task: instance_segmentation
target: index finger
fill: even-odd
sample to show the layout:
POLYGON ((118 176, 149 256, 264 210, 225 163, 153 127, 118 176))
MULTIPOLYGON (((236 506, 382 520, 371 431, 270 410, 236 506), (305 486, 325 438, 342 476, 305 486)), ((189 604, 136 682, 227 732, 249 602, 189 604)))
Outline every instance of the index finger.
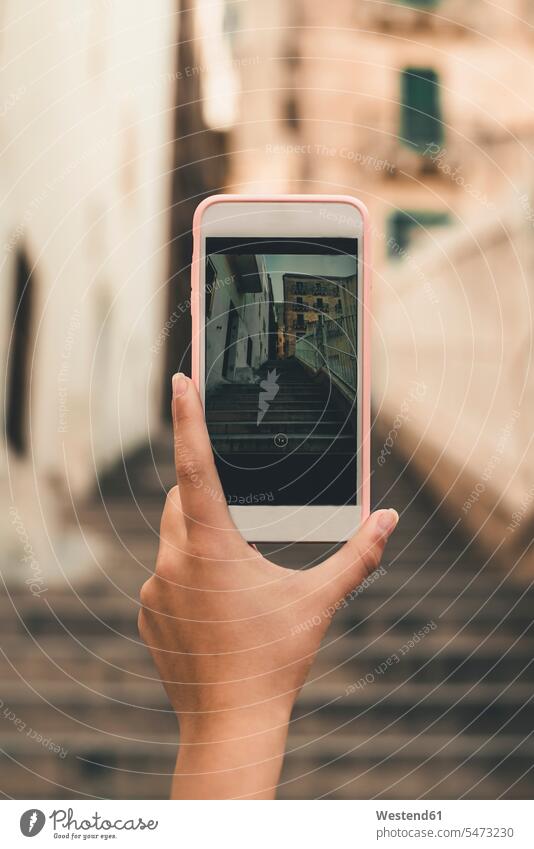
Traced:
POLYGON ((172 406, 174 442, 174 458, 183 512, 188 528, 192 525, 212 529, 234 529, 215 464, 201 400, 192 381, 181 373, 173 375, 172 384, 173 391, 172 406))

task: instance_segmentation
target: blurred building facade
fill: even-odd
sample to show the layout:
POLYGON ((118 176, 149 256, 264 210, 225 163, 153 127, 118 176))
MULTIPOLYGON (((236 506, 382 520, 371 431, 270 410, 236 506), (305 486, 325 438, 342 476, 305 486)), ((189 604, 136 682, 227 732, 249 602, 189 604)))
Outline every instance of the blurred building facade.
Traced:
POLYGON ((1 387, 5 427, 0 446, 1 489, 8 502, 1 518, 6 567, 20 572, 20 542, 7 507, 12 504, 41 558, 52 565, 54 556, 47 538, 66 503, 93 488, 97 474, 145 439, 158 414, 161 380, 154 351, 164 321, 168 262, 170 175, 173 159, 173 121, 175 94, 175 47, 178 23, 173 0, 163 0, 159 18, 147 7, 101 2, 86 6, 32 4, 25 15, 15 3, 7 4, 2 13, 4 35, 1 46, 3 71, 2 151, 0 166, 4 189, 0 222, 1 362, 6 378, 1 387))
POLYGON ((206 303, 206 314, 209 330, 206 343, 206 360, 207 364, 206 385, 207 392, 226 382, 251 383, 259 379, 259 371, 269 358, 275 342, 275 316, 271 281, 266 269, 264 256, 258 255, 232 255, 214 254, 208 264, 208 286, 212 293, 206 303))
MULTIPOLYGON (((317 323, 331 317, 341 316, 343 310, 342 299, 348 285, 346 279, 329 277, 327 281, 323 278, 302 274, 288 273, 284 275, 284 325, 288 332, 283 356, 293 356, 295 352, 295 346, 298 339, 313 331, 317 323)), ((354 303, 352 303, 352 312, 354 312, 354 303)))
POLYGON ((241 31, 235 41, 236 59, 241 65, 242 94, 239 119, 233 131, 232 187, 237 191, 273 190, 355 194, 364 200, 372 215, 375 263, 381 267, 386 259, 402 257, 415 238, 492 208, 503 195, 511 195, 530 155, 524 146, 534 133, 530 79, 534 41, 531 4, 525 0, 514 0, 503 7, 480 0, 466 4, 460 0, 395 2, 337 0, 333 5, 304 2, 272 5, 268 11, 255 4, 239 5, 241 31), (259 60, 253 72, 246 65, 259 50, 259 60))

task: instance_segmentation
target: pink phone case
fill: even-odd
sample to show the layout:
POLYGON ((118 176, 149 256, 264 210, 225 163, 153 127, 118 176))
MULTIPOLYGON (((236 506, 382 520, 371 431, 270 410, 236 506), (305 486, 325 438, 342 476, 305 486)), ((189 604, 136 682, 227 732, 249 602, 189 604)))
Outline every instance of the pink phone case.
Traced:
POLYGON ((370 338, 371 322, 370 318, 371 274, 370 253, 371 247, 369 214, 367 209, 361 201, 350 196, 340 195, 263 195, 257 196, 220 194, 206 198, 197 206, 193 219, 193 253, 191 271, 192 356, 192 379, 199 390, 200 354, 200 328, 199 324, 200 282, 200 269, 201 223, 203 214, 208 207, 215 203, 255 202, 266 203, 295 202, 346 203, 356 207, 362 216, 364 226, 363 287, 362 342, 363 363, 362 374, 362 443, 361 447, 362 467, 362 483, 361 490, 362 522, 368 517, 370 510, 370 393, 371 365, 370 338))

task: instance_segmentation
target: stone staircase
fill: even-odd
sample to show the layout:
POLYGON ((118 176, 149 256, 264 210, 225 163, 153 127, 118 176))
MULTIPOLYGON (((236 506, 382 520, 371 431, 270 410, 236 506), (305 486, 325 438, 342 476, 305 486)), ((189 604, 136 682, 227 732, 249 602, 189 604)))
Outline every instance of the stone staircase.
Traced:
POLYGON ((315 504, 332 504, 331 489, 334 481, 337 498, 348 502, 353 494, 356 471, 354 457, 355 436, 351 425, 352 413, 346 410, 333 387, 318 381, 294 358, 266 362, 261 373, 262 378, 276 368, 278 389, 262 420, 258 425, 259 400, 262 392, 259 384, 227 384, 212 391, 207 398, 207 419, 219 473, 224 481, 226 471, 237 493, 253 493, 257 490, 258 470, 260 466, 263 491, 274 492, 280 488, 284 495, 284 504, 297 504, 309 499, 311 492, 316 491, 315 504))
POLYGON ((487 562, 462 538, 460 526, 436 508, 394 457, 384 467, 375 471, 373 485, 374 506, 395 506, 401 515, 401 523, 389 543, 383 573, 339 612, 294 713, 281 792, 285 798, 325 797, 330 798, 527 798, 534 791, 534 666, 533 589, 520 585, 487 562))
MULTIPOLYGON (((483 560, 461 537, 461 530, 434 506, 393 456, 374 476, 373 496, 377 505, 397 507, 402 520, 390 543, 382 572, 339 613, 297 704, 291 724, 287 756, 279 794, 281 798, 495 798, 528 798, 534 792, 534 686, 533 592, 483 560)), ((1 699, 0 707, 1 789, 5 796, 17 798, 166 798, 176 750, 176 724, 150 658, 136 633, 138 589, 153 567, 164 490, 173 480, 170 437, 128 459, 123 475, 116 474, 103 481, 104 504, 97 498, 79 509, 76 520, 85 534, 97 535, 108 554, 95 560, 94 573, 84 584, 47 591, 39 600, 25 590, 8 588, 1 601, 0 633, 1 699)), ((309 545, 274 551, 272 559, 301 569, 321 558, 325 548, 309 545)))

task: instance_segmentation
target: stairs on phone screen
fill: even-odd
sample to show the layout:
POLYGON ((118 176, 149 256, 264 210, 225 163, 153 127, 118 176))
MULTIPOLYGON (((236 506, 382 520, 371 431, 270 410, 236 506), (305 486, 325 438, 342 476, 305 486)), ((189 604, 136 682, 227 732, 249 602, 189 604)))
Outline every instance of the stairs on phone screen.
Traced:
POLYGON ((352 426, 353 412, 332 385, 317 380, 294 358, 269 362, 260 371, 258 382, 249 384, 226 384, 213 390, 207 397, 207 418, 217 466, 222 479, 228 474, 237 493, 252 497, 258 494, 258 469, 261 468, 261 491, 269 493, 283 491, 286 504, 297 504, 311 499, 314 492, 314 504, 332 504, 331 489, 336 486, 335 499, 348 503, 353 496, 356 477, 355 458, 355 435, 352 426), (260 384, 271 373, 275 392, 266 393, 260 384), (257 417, 263 400, 264 405, 260 422, 257 417))
MULTIPOLYGON (((398 508, 402 520, 388 547, 382 570, 337 616, 297 704, 290 727, 287 756, 279 795, 283 798, 526 798, 533 796, 534 637, 532 631, 533 593, 467 546, 458 526, 436 507, 393 455, 374 476, 374 504, 398 508)), ((116 473, 102 482, 104 503, 97 497, 79 508, 76 521, 85 534, 100 540, 91 579, 33 598, 26 589, 9 588, 2 599, 0 622, 1 670, 0 747, 3 751, 0 788, 5 796, 17 798, 166 798, 176 751, 176 724, 148 653, 137 637, 138 591, 154 566, 164 489, 173 484, 171 434, 162 440, 127 460, 127 476, 116 473)), ((320 546, 279 550, 272 559, 300 567, 321 557, 320 546)))

